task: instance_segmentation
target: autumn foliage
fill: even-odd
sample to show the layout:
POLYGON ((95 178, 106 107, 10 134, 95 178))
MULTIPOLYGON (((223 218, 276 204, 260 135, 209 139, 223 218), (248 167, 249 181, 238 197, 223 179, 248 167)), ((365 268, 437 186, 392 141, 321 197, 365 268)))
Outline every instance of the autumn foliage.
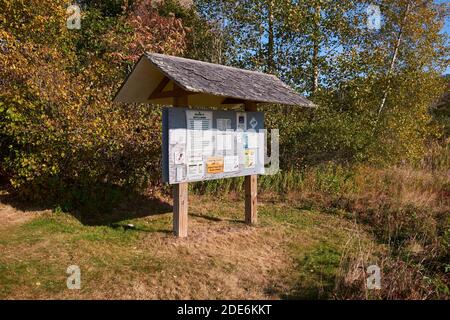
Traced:
MULTIPOLYGON (((92 217, 120 204, 122 197, 169 191, 161 182, 161 106, 112 104, 112 99, 134 64, 145 51, 174 55, 272 73, 316 103, 318 107, 305 109, 274 105, 261 106, 267 127, 280 129, 281 174, 258 177, 259 190, 286 203, 295 198, 295 207, 346 217, 373 230, 373 238, 391 248, 382 261, 388 286, 373 297, 384 299, 448 298, 449 294, 450 201, 449 164, 450 105, 448 101, 448 78, 441 76, 448 64, 448 36, 441 32, 450 10, 447 4, 418 0, 316 0, 302 1, 280 0, 194 0, 195 6, 181 6, 178 0, 78 0, 82 15, 81 30, 67 28, 68 6, 73 2, 65 0, 0 0, 0 178, 7 183, 12 194, 85 216, 92 217), (366 6, 378 4, 384 17, 379 30, 368 30, 366 6), (447 89, 443 103, 435 104, 447 89), (410 254, 409 246, 420 249, 410 254)), ((369 298, 365 288, 367 256, 342 256, 335 290, 337 298, 369 298)), ((226 179, 192 184, 192 192, 221 195, 231 192, 244 193, 243 179, 226 179)), ((281 214, 288 214, 283 203, 281 214)))
POLYGON ((94 184, 127 185, 133 188, 145 188, 149 181, 158 181, 160 145, 160 109, 146 106, 128 106, 111 104, 112 97, 131 66, 143 51, 182 54, 185 47, 185 32, 181 21, 174 17, 161 17, 149 1, 138 1, 131 6, 123 7, 123 14, 107 17, 102 16, 101 8, 91 7, 83 15, 83 29, 70 31, 66 27, 66 1, 47 0, 14 2, 1 0, 0 5, 0 68, 1 72, 0 95, 0 144, 2 152, 1 173, 8 176, 13 186, 29 197, 40 198, 59 193, 68 188, 88 187, 94 184))
POLYGON ((368 1, 319 1, 299 2, 266 0, 244 1, 196 0, 196 7, 181 7, 178 1, 134 0, 80 1, 82 16, 81 30, 68 30, 67 25, 67 0, 0 0, 0 171, 21 194, 39 198, 54 194, 59 197, 61 191, 74 185, 80 189, 97 184, 125 186, 142 191, 149 187, 158 187, 160 179, 160 110, 159 106, 112 104, 112 99, 119 86, 142 53, 146 51, 177 55, 275 73, 300 92, 308 95, 320 107, 312 111, 272 106, 265 108, 268 127, 280 128, 282 169, 298 169, 328 162, 344 164, 367 163, 386 165, 420 161, 431 143, 446 141, 441 124, 430 114, 429 108, 445 89, 445 80, 439 75, 445 60, 445 47, 440 29, 447 12, 444 8, 414 0, 382 1, 384 20, 381 31, 368 31, 365 25, 364 7, 368 1))

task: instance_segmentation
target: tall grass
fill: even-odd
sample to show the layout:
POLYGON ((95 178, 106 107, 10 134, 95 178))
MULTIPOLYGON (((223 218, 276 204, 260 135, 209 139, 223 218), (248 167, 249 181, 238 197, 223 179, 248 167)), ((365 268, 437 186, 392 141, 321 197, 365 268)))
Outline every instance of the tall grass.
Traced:
MULTIPOLYGON (((340 191, 344 188, 352 188, 350 179, 353 177, 354 173, 341 166, 330 165, 322 165, 301 171, 297 170, 291 170, 281 171, 274 175, 258 176, 258 190, 263 193, 266 192, 282 194, 289 192, 295 192, 310 191, 335 193, 340 191)), ((191 186, 193 192, 197 194, 226 194, 231 192, 242 193, 244 190, 244 177, 196 183, 191 186)))
MULTIPOLYGON (((351 166, 343 166, 332 162, 302 169, 283 170, 273 176, 258 176, 258 189, 261 194, 274 194, 285 195, 290 193, 307 194, 320 194, 328 196, 337 196, 353 198, 372 196, 380 199, 384 197, 399 204, 411 204, 421 207, 440 205, 448 205, 450 186, 450 150, 448 146, 442 147, 431 146, 430 151, 421 163, 417 165, 405 165, 386 168, 378 168, 365 165, 351 166)), ((191 192, 198 194, 209 194, 218 195, 233 192, 242 194, 244 190, 244 178, 225 179, 191 184, 191 192)))
MULTIPOLYGON (((259 194, 263 201, 265 197, 279 197, 280 201, 293 201, 295 205, 315 209, 328 214, 338 214, 356 221, 366 226, 378 240, 386 245, 387 250, 379 259, 379 263, 383 270, 385 279, 385 287, 374 295, 373 298, 405 299, 450 298, 450 184, 449 147, 432 146, 429 153, 420 164, 412 165, 404 165, 387 168, 379 168, 363 165, 348 167, 332 163, 324 164, 299 170, 286 170, 272 176, 258 176, 259 194)), ((365 272, 360 273, 370 263, 367 253, 361 253, 361 257, 347 256, 342 257, 340 273, 336 277, 336 298, 369 298, 367 290, 364 286, 365 272)), ((194 193, 221 195, 234 192, 243 197, 244 191, 244 178, 238 178, 193 184, 192 189, 194 193)))

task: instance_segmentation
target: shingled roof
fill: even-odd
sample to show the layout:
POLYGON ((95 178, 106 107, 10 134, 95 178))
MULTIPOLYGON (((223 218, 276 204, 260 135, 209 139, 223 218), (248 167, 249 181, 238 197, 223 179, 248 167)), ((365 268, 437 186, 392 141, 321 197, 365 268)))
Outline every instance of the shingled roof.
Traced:
POLYGON ((315 106, 312 102, 297 93, 275 76, 259 72, 251 71, 215 64, 171 56, 151 53, 146 53, 140 60, 115 97, 115 102, 141 103, 146 102, 150 103, 171 104, 171 100, 177 89, 189 95, 189 105, 205 105, 214 106, 228 104, 239 104, 244 101, 251 101, 259 103, 268 103, 310 107, 315 106))

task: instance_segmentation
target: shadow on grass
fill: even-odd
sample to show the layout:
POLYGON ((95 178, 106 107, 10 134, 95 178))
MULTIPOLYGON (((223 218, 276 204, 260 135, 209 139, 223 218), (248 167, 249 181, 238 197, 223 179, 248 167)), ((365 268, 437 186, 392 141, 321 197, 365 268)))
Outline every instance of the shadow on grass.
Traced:
POLYGON ((240 224, 245 224, 245 223, 244 219, 240 220, 241 219, 222 218, 221 217, 205 215, 203 214, 189 213, 189 216, 206 220, 214 222, 228 222, 240 224))
POLYGON ((116 206, 112 208, 105 207, 103 208, 77 208, 69 213, 79 220, 82 224, 91 226, 108 225, 113 226, 122 221, 153 216, 166 214, 172 212, 172 206, 169 204, 159 199, 154 199, 136 194, 130 194, 116 206))
POLYGON ((115 223, 109 224, 109 227, 113 229, 126 231, 128 230, 141 232, 150 233, 158 233, 173 234, 173 230, 172 229, 168 230, 168 229, 157 228, 151 229, 153 228, 144 228, 140 226, 129 226, 128 224, 122 223, 118 222, 120 223, 115 223))
POLYGON ((4 190, 0 195, 0 202, 7 204, 21 211, 34 211, 53 210, 57 212, 65 212, 73 216, 84 225, 95 226, 107 225, 110 226, 119 225, 118 223, 123 221, 146 217, 166 214, 172 212, 172 205, 163 200, 146 196, 123 187, 106 184, 102 185, 83 186, 74 186, 69 189, 65 189, 61 191, 51 190, 54 194, 38 201, 26 199, 25 197, 4 187, 0 190, 4 190))

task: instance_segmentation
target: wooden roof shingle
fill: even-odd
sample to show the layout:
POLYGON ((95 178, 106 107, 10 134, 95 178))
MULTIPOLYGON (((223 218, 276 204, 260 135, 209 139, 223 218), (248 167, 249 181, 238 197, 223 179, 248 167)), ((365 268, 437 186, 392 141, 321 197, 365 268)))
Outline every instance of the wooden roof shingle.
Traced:
POLYGON ((273 75, 194 60, 153 53, 146 53, 141 59, 116 96, 115 101, 122 102, 151 102, 151 93, 160 85, 161 81, 170 80, 180 88, 192 95, 193 100, 200 101, 202 95, 217 97, 217 100, 210 99, 210 104, 224 104, 227 99, 237 101, 243 100, 257 102, 309 107, 315 106, 312 102, 296 92, 273 75), (132 87, 145 86, 142 81, 153 82, 149 89, 145 89, 145 97, 132 87), (145 79, 144 72, 139 72, 138 68, 147 68, 148 79, 145 79), (141 97, 136 101, 132 97, 133 93, 141 97), (133 77, 133 73, 141 74, 133 77), (148 65, 139 67, 142 63, 148 65))

